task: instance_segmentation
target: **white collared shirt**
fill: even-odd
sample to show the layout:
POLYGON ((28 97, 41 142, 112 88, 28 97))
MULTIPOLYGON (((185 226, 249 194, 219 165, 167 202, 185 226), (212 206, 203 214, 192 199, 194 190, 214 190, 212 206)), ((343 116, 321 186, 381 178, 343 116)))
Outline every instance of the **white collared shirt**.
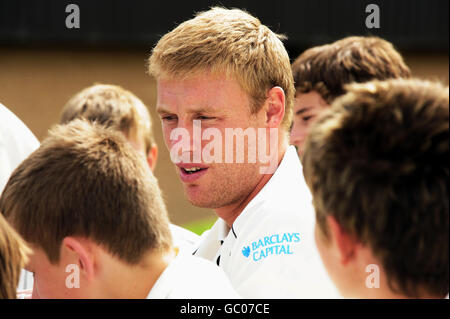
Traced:
POLYGON ((2 104, 0 102, 0 195, 14 169, 31 153, 39 147, 39 142, 33 134, 20 119, 2 104))
POLYGON ((222 270, 211 262, 204 259, 180 252, 161 274, 148 294, 147 299, 235 299, 240 298, 231 284, 229 280, 222 270))
POLYGON ((173 241, 173 246, 177 248, 183 252, 190 253, 197 246, 200 239, 200 236, 187 229, 171 223, 169 226, 171 233, 173 241))
POLYGON ((260 192, 254 197, 237 218, 230 229, 220 217, 212 228, 202 235, 199 247, 194 254, 217 263, 227 274, 236 290, 243 298, 340 298, 337 290, 327 274, 319 255, 314 238, 315 214, 312 204, 312 198, 303 176, 301 164, 294 146, 289 146, 277 170, 260 192))

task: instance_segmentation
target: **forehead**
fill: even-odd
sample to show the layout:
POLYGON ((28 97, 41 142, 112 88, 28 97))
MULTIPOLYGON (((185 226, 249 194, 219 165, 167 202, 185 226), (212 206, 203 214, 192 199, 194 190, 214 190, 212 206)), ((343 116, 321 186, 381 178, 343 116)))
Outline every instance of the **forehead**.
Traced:
POLYGON ((167 77, 159 78, 157 82, 157 111, 169 110, 172 112, 178 111, 209 110, 224 110, 236 108, 243 105, 248 107, 249 98, 237 81, 223 75, 215 75, 208 73, 202 73, 183 79, 178 79, 171 77, 167 77))
POLYGON ((327 102, 326 102, 318 92, 314 91, 309 91, 311 92, 303 93, 297 93, 295 99, 295 103, 294 110, 296 111, 307 108, 310 109, 318 109, 323 108, 328 106, 327 102))

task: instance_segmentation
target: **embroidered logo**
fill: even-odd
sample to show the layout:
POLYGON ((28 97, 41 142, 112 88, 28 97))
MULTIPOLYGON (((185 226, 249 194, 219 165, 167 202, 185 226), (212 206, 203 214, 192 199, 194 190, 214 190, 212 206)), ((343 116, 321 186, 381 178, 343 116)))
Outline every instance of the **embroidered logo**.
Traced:
POLYGON ((251 251, 249 246, 247 246, 242 249, 242 253, 245 257, 249 257, 250 253, 250 251, 251 251))
POLYGON ((300 242, 300 233, 282 233, 280 234, 275 234, 268 236, 266 236, 253 242, 248 246, 244 246, 242 249, 242 253, 245 257, 249 257, 251 254, 254 261, 258 261, 271 255, 282 255, 280 254, 292 255, 294 252, 293 248, 293 244, 300 242))

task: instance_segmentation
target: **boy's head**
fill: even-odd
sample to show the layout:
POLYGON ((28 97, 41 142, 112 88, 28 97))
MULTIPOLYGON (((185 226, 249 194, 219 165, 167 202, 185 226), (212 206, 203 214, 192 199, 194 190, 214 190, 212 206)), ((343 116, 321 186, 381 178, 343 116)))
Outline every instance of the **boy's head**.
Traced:
POLYGON ((0 299, 16 299, 16 291, 19 280, 21 269, 25 266, 29 252, 28 248, 20 237, 13 228, 9 225, 0 213, 0 299))
POLYGON ((305 177, 313 195, 317 218, 316 241, 323 260, 332 278, 344 296, 357 297, 367 297, 379 292, 379 298, 394 295, 412 297, 444 297, 448 292, 449 278, 449 90, 442 85, 418 80, 396 79, 349 85, 348 93, 334 102, 330 110, 324 112, 314 125, 307 140, 303 160, 305 177), (367 278, 366 267, 370 264, 376 264, 382 270, 379 290, 366 287, 367 278))
POLYGON ((14 171, 5 188, 0 201, 0 210, 28 243, 34 252, 26 269, 34 273, 37 292, 41 297, 101 296, 99 287, 104 284, 113 263, 133 267, 140 267, 147 254, 160 254, 170 249, 172 243, 165 206, 156 180, 140 156, 125 139, 122 134, 110 128, 83 120, 75 120, 67 124, 54 127, 38 149, 33 153, 14 171), (66 278, 69 265, 78 266, 82 289, 68 289, 66 278))
POLYGON ((65 124, 75 119, 84 118, 92 122, 96 122, 121 131, 136 150, 144 154, 151 169, 155 168, 157 157, 157 146, 153 135, 151 118, 147 108, 139 98, 129 91, 115 85, 96 84, 82 90, 71 98, 64 107, 61 115, 60 124, 65 124))
POLYGON ((332 43, 311 48, 302 53, 294 62, 292 66, 296 92, 295 97, 293 126, 291 132, 291 144, 296 145, 300 155, 311 124, 320 112, 328 108, 335 99, 345 93, 345 85, 354 82, 361 83, 373 80, 384 80, 392 78, 410 78, 410 70, 403 60, 402 56, 398 53, 390 42, 377 37, 370 37, 350 36, 332 43))

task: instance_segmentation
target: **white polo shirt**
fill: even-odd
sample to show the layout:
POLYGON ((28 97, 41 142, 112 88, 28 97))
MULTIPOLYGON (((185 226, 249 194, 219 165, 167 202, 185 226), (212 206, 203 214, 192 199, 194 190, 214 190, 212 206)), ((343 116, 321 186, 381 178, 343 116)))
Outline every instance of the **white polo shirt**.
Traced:
POLYGON ((192 252, 195 247, 197 246, 200 239, 200 236, 196 234, 189 230, 174 224, 169 224, 173 242, 173 246, 178 248, 180 251, 188 253, 192 252))
POLYGON ((256 195, 237 218, 230 229, 220 217, 212 228, 201 236, 200 244, 194 254, 217 263, 227 274, 236 290, 243 298, 340 298, 336 288, 328 276, 320 258, 314 239, 315 213, 312 204, 312 198, 303 176, 301 164, 294 146, 289 146, 277 170, 260 192, 256 195))
POLYGON ((0 102, 0 195, 14 169, 31 153, 39 147, 39 142, 33 134, 20 119, 16 117, 13 113, 2 104, 0 102))
POLYGON ((229 280, 222 270, 211 262, 204 259, 180 252, 175 258, 161 274, 148 294, 147 299, 233 299, 240 298, 231 284, 229 280))

